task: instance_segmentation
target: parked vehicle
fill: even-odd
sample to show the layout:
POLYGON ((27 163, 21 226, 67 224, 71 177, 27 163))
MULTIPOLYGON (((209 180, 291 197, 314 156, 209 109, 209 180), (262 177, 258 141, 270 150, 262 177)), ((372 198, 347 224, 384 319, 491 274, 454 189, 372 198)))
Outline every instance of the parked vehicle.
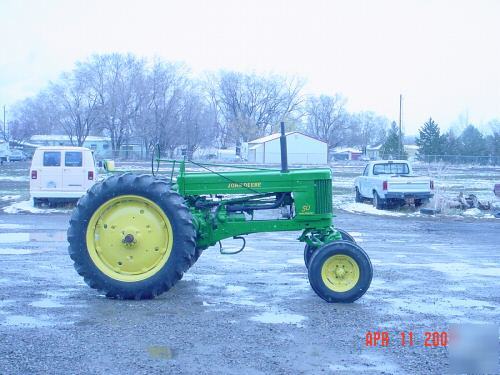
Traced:
POLYGON ((414 176, 411 164, 405 160, 390 160, 388 161, 374 161, 367 164, 363 174, 355 179, 355 184, 356 202, 361 202, 367 199, 372 200, 374 206, 378 209, 400 206, 404 204, 413 204, 418 207, 428 202, 433 195, 434 183, 429 177, 414 176))
POLYGON ((493 189, 495 195, 500 198, 500 184, 495 184, 494 189, 494 191, 493 189))
POLYGON ((30 172, 30 194, 33 200, 35 206, 39 206, 43 203, 53 204, 59 202, 65 202, 78 200, 89 188, 93 186, 97 178, 95 164, 93 155, 90 149, 81 147, 45 146, 36 149, 32 160, 30 172))
POLYGON ((9 143, 4 141, 0 139, 0 162, 3 163, 3 162, 8 161, 8 156, 9 158, 10 152, 9 143))
POLYGON ((21 150, 16 149, 12 149, 10 150, 9 161, 25 161, 28 159, 27 155, 22 152, 21 150))

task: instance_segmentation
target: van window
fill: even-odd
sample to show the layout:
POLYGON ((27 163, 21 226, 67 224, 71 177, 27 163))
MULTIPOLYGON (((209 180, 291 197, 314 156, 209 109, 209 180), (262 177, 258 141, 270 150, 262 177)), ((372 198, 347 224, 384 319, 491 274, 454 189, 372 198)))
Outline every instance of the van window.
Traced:
POLYGON ((66 153, 65 151, 65 166, 68 167, 81 167, 82 165, 82 153, 80 152, 71 152, 67 151, 66 153))
POLYGON ((60 152, 55 152, 51 151, 49 152, 44 152, 43 161, 43 166, 60 166, 61 160, 61 156, 60 152))

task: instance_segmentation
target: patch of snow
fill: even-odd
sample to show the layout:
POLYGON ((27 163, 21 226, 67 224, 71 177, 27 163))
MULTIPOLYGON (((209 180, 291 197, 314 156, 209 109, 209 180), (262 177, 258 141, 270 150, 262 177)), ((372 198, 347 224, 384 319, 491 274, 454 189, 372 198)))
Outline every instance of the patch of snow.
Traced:
POLYGON ((433 270, 443 272, 448 274, 451 276, 461 279, 468 275, 473 276, 493 276, 500 277, 500 268, 496 267, 479 267, 462 263, 428 263, 424 265, 433 269, 433 270))
POLYGON ((0 181, 27 181, 29 180, 28 176, 0 176, 0 181))
POLYGON ((241 293, 246 291, 247 289, 246 287, 235 285, 227 285, 226 288, 227 291, 231 293, 241 293))
POLYGON ((64 306, 60 303, 52 299, 46 298, 47 299, 43 299, 30 303, 30 305, 34 307, 45 308, 55 308, 62 307, 64 306))
POLYGON ((464 211, 463 214, 465 216, 480 216, 482 213, 480 209, 476 208, 472 208, 464 211))
POLYGON ((0 233, 0 243, 17 243, 28 242, 30 241, 30 237, 29 233, 19 232, 12 232, 10 233, 0 233))
POLYGON ((0 196, 0 201, 7 201, 19 199, 22 196, 20 195, 5 195, 1 197, 0 196))
POLYGON ((258 315, 251 317, 250 320, 262 323, 271 324, 288 324, 295 325, 299 327, 303 327, 300 323, 307 319, 307 317, 301 315, 282 312, 265 312, 258 315))
POLYGON ((38 214, 57 213, 67 213, 71 211, 67 209, 52 209, 38 208, 34 207, 31 199, 25 201, 17 202, 3 208, 3 212, 11 214, 16 214, 21 212, 25 212, 38 214))
POLYGON ((29 328, 37 328, 51 326, 55 325, 52 322, 48 321, 43 317, 38 318, 29 316, 19 315, 8 315, 3 323, 8 326, 13 326, 29 328))
POLYGON ((355 363, 351 360, 336 360, 334 364, 329 364, 329 370, 333 373, 383 373, 402 373, 403 371, 394 363, 389 361, 386 356, 382 356, 372 351, 368 354, 356 355, 356 359, 362 363, 355 363))
POLYGON ((30 228, 29 226, 25 225, 15 224, 7 223, 3 223, 1 224, 0 225, 0 229, 26 229, 30 228))
POLYGON ((37 253, 39 251, 35 251, 30 249, 23 249, 5 248, 0 248, 0 255, 28 255, 37 253))
POLYGON ((304 259, 302 258, 295 258, 287 260, 287 263, 290 264, 299 265, 303 265, 304 263, 304 259))
POLYGON ((468 315, 471 310, 481 310, 486 313, 494 313, 497 307, 497 306, 485 301, 467 299, 463 299, 452 297, 443 298, 442 296, 427 296, 425 300, 417 300, 400 298, 394 299, 386 299, 385 302, 389 302, 391 311, 400 311, 425 314, 437 315, 449 317, 463 317, 468 315))
POLYGON ((343 206, 342 209, 348 212, 355 213, 363 213, 375 215, 386 216, 406 216, 407 214, 400 212, 395 211, 381 210, 377 209, 371 205, 363 203, 359 203, 353 202, 355 203, 350 203, 343 206))

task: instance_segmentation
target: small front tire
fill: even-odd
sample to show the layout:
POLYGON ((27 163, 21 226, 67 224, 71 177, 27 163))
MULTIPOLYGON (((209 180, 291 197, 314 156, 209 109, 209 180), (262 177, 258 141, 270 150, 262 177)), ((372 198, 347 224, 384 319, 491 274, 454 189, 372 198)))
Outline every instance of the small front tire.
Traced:
POLYGON ((317 295, 328 302, 339 302, 346 303, 353 302, 363 296, 370 286, 373 275, 373 270, 372 265, 368 256, 361 247, 356 244, 346 241, 335 241, 321 247, 315 251, 309 263, 308 274, 310 285, 317 295))

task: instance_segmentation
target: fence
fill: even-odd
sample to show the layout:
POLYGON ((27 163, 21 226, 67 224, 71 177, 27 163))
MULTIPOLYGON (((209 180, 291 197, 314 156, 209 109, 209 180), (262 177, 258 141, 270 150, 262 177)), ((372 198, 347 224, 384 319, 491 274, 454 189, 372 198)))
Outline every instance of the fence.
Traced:
MULTIPOLYGON (((427 163, 437 163, 460 164, 488 165, 500 165, 500 155, 478 156, 480 155, 416 155, 412 158, 415 160, 421 161, 427 163)), ((382 155, 381 159, 390 159, 393 157, 390 155, 382 155)))

